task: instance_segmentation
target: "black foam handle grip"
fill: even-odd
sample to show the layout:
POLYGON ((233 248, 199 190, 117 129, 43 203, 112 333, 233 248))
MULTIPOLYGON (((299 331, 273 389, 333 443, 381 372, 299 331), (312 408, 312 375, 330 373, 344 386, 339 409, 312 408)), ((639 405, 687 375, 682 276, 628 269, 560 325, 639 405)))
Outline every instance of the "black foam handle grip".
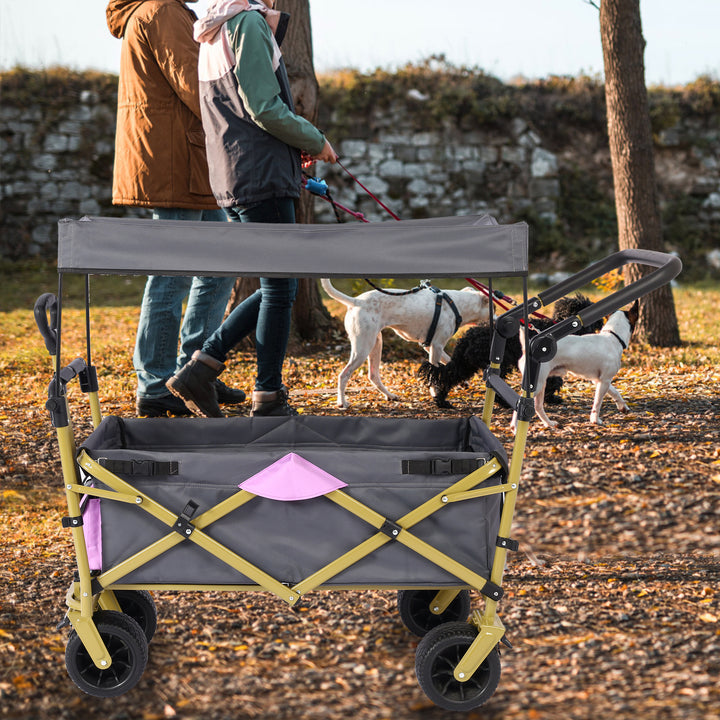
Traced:
POLYGON ((34 315, 36 323, 44 341, 49 354, 53 356, 57 354, 57 326, 58 304, 57 297, 51 293, 45 293, 36 300, 34 307, 34 315), (50 320, 48 323, 48 311, 50 315, 50 320))

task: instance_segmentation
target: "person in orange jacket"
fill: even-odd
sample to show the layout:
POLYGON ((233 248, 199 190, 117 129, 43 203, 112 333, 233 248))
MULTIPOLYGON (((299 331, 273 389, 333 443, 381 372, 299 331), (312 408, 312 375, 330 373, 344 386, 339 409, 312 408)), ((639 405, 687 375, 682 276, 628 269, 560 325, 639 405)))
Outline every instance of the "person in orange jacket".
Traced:
MULTIPOLYGON (((110 34, 122 40, 118 95, 115 158, 113 173, 113 204, 151 209, 154 220, 228 221, 211 192, 201 116, 197 67, 199 47, 193 37, 193 24, 198 16, 181 0, 110 0, 105 12, 110 34)), ((183 365, 221 323, 233 284, 233 278, 149 276, 144 289, 133 360, 138 379, 136 408, 139 415, 150 416, 190 414, 183 401, 169 393, 164 383, 183 365), (187 306, 183 316, 182 305, 187 297, 187 306)), ((244 392, 225 387, 218 379, 215 387, 219 402, 236 403, 246 400, 244 392)))

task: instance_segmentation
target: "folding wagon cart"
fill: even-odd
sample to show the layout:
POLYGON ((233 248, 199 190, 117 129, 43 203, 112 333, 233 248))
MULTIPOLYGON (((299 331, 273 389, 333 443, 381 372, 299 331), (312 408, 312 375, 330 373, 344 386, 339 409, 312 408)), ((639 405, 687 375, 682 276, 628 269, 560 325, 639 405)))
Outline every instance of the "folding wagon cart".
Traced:
POLYGON ((508 644, 498 610, 507 551, 517 549, 511 530, 539 363, 553 357, 556 341, 673 279, 681 269, 678 258, 651 251, 621 251, 528 300, 527 225, 498 225, 485 215, 362 225, 272 225, 89 218, 59 222, 59 293, 42 295, 34 309, 55 367, 46 402, 58 439, 68 512, 62 523, 72 534, 78 567, 66 597, 66 623, 72 626, 66 648, 67 673, 83 692, 104 698, 129 691, 143 674, 158 616, 150 591, 267 591, 292 606, 312 590, 396 590, 400 618, 420 638, 415 669, 422 689, 435 704, 451 710, 470 710, 491 697, 500 678, 499 642, 508 644), (335 416, 128 419, 100 414, 97 375, 90 356, 89 303, 86 298, 87 357, 62 366, 62 277, 68 273, 84 273, 87 297, 90 274, 335 277, 522 277, 524 302, 496 319, 482 418, 429 419, 335 416), (526 349, 531 354, 519 394, 499 377, 499 366, 506 341, 532 313, 611 270, 630 263, 652 266, 650 274, 535 337, 526 349), (76 444, 65 389, 76 376, 89 398, 94 430, 81 445, 76 444), (489 428, 496 393, 518 411, 519 421, 510 457, 489 428), (471 609, 470 590, 482 595, 482 609, 471 609))

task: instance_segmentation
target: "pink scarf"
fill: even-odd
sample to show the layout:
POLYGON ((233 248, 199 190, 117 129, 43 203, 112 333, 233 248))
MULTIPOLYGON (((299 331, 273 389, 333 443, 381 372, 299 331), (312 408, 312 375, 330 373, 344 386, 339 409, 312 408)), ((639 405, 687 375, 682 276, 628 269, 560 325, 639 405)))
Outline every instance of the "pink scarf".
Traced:
POLYGON ((277 28, 281 13, 270 8, 262 2, 252 3, 247 0, 214 0, 208 7, 206 15, 194 23, 194 39, 199 42, 211 42, 225 22, 241 12, 253 10, 262 13, 274 35, 277 28))

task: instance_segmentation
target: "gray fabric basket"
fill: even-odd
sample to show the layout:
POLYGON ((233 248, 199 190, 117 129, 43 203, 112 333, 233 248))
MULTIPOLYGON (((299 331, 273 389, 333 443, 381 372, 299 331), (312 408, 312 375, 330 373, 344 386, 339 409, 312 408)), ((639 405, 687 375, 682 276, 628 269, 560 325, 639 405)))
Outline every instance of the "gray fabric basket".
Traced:
MULTIPOLYGON (((402 460, 500 458, 504 468, 508 460, 501 445, 478 418, 429 420, 352 417, 301 416, 288 418, 162 419, 135 419, 105 418, 82 447, 97 461, 149 460, 154 463, 177 463, 176 475, 116 474, 179 516, 190 500, 198 504, 197 516, 238 491, 238 485, 291 452, 347 484, 343 491, 393 522, 466 475, 402 474, 402 460)), ((206 533, 281 582, 297 583, 378 532, 369 524, 322 496, 304 500, 280 501, 257 497, 207 528, 206 533)), ((414 526, 410 532, 487 579, 493 558, 502 503, 501 493, 450 504, 414 526)), ((326 585, 435 587, 461 584, 456 577, 401 544, 392 541, 334 577, 326 585)), ((202 584, 243 585, 255 583, 188 540, 121 579, 120 584, 202 584)), ((135 505, 101 499, 101 539, 102 549, 102 570, 107 570, 169 533, 171 529, 135 505)), ((501 471, 483 485, 500 485, 505 479, 501 471)))

